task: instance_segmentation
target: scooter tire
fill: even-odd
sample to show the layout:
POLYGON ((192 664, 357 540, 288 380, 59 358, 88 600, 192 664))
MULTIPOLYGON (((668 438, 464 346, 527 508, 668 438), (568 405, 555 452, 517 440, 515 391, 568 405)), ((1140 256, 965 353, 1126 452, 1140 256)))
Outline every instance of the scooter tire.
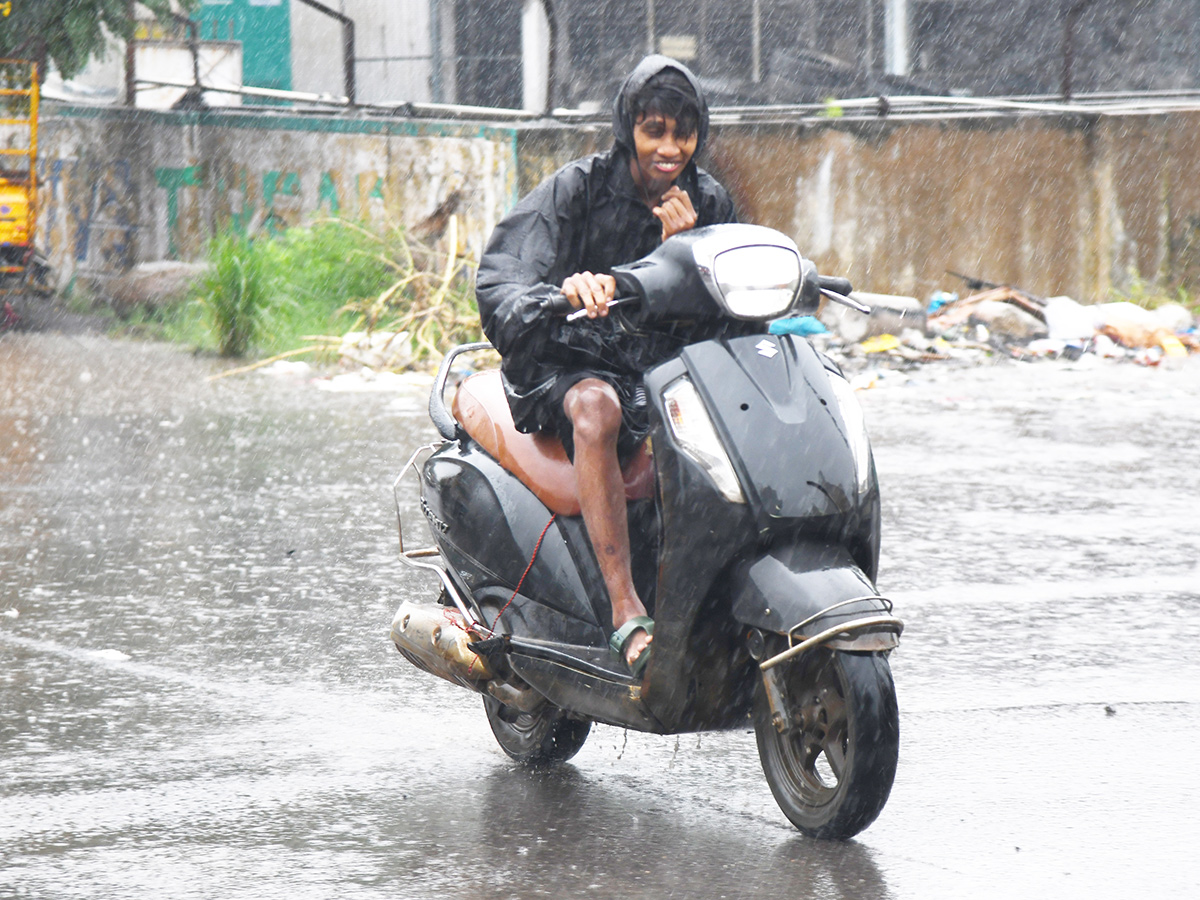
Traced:
POLYGON ((489 696, 484 696, 483 701, 489 724, 502 750, 511 758, 521 764, 532 767, 553 765, 570 759, 582 748, 590 731, 591 722, 571 719, 560 709, 547 705, 532 713, 521 712, 506 706, 489 696))
POLYGON ((869 826, 882 811, 892 788, 898 761, 899 717, 895 689, 887 659, 880 655, 818 650, 790 664, 785 679, 790 730, 781 734, 775 726, 761 680, 756 689, 754 720, 760 759, 770 789, 782 811, 801 832, 818 839, 846 840, 869 826))

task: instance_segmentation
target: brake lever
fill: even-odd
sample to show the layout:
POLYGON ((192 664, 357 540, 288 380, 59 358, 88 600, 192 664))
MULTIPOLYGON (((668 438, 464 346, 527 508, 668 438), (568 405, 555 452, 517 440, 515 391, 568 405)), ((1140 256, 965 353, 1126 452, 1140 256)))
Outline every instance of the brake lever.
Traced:
POLYGON ((826 288, 821 288, 821 294, 829 299, 846 306, 854 310, 863 314, 869 315, 872 311, 871 307, 849 297, 826 288))
MULTIPOLYGON (((565 322, 573 322, 588 316, 586 308, 581 308, 569 314, 565 318, 565 322)), ((633 297, 628 297, 624 298, 617 298, 607 303, 607 308, 611 308, 633 302, 639 298, 633 297)))

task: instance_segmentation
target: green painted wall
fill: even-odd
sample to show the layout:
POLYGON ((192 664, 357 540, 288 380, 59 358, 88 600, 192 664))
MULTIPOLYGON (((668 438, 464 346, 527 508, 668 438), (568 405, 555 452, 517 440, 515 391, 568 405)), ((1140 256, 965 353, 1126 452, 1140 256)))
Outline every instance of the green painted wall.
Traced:
POLYGON ((289 0, 206 0, 194 14, 200 23, 202 38, 208 39, 241 41, 243 45, 243 78, 244 85, 283 90, 292 90, 290 15, 289 0))

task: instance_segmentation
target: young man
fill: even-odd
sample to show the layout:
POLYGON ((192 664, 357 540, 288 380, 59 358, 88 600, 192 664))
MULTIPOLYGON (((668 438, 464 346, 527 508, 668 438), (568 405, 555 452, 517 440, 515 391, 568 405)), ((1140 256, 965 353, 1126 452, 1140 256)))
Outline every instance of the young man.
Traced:
POLYGON ((516 426, 525 433, 544 430, 558 434, 574 464, 583 518, 611 600, 614 648, 637 675, 648 661, 653 625, 634 587, 621 467, 644 440, 649 429, 641 372, 675 352, 674 341, 620 331, 607 316, 615 288, 612 267, 644 257, 670 236, 697 227, 736 221, 732 200, 722 186, 693 163, 702 148, 708 132, 708 110, 696 78, 685 66, 662 55, 645 58, 626 79, 613 108, 614 145, 611 150, 569 163, 535 189, 497 226, 481 259, 477 279, 477 297, 484 331, 501 355, 504 384, 516 426), (547 310, 548 304, 564 294, 588 319, 572 324, 547 310))

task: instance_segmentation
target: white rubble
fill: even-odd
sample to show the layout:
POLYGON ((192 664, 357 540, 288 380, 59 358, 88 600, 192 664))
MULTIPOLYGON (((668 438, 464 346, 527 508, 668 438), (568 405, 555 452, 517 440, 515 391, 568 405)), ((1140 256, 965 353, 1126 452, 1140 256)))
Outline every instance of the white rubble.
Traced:
POLYGON ((925 332, 926 315, 923 304, 916 298, 904 296, 854 291, 850 297, 872 308, 869 316, 836 302, 827 301, 817 317, 825 326, 844 340, 856 344, 870 337, 888 333, 897 334, 905 328, 912 328, 925 332))
POLYGON ((413 362, 413 354, 409 332, 376 331, 356 332, 344 334, 339 350, 340 358, 349 363, 374 369, 394 370, 407 368, 413 362))

